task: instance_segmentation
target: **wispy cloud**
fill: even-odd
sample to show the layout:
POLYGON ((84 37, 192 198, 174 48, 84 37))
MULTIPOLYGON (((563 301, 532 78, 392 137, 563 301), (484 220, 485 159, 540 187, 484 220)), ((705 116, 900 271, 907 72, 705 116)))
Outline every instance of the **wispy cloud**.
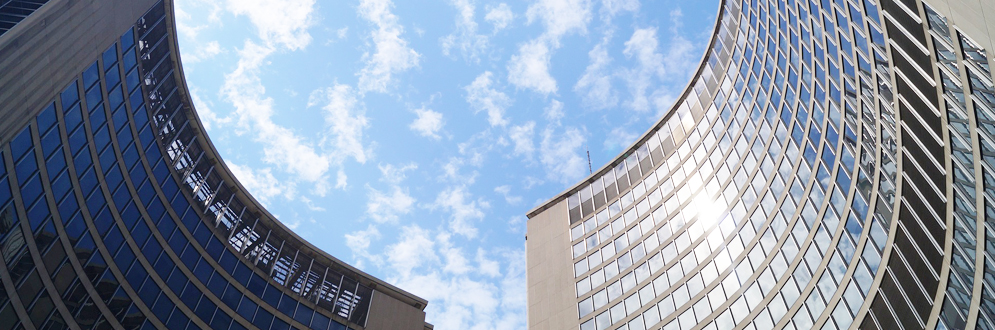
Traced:
POLYGON ((324 142, 330 144, 336 156, 335 160, 339 163, 350 157, 362 164, 366 162, 369 152, 362 142, 364 129, 369 128, 369 122, 353 88, 347 85, 335 84, 334 86, 312 92, 309 98, 308 107, 318 106, 325 111, 325 121, 329 133, 324 142))
POLYGON ((505 93, 492 88, 492 74, 489 70, 480 75, 468 86, 464 88, 467 93, 467 101, 476 112, 485 111, 488 115, 488 121, 491 126, 505 126, 509 122, 504 117, 505 109, 511 105, 512 101, 505 93))
POLYGON ((590 63, 585 70, 583 75, 573 89, 582 97, 584 106, 593 109, 605 109, 613 107, 617 104, 618 100, 616 93, 612 86, 613 73, 611 71, 610 67, 612 60, 608 52, 608 43, 610 39, 606 36, 603 41, 594 47, 588 54, 590 59, 590 63))
POLYGON ((533 140, 534 138, 535 122, 529 121, 521 125, 511 126, 508 131, 509 136, 513 143, 514 147, 514 155, 524 157, 525 160, 530 160, 534 154, 535 148, 533 140))
POLYGON ((295 195, 295 191, 293 183, 283 181, 278 179, 272 174, 272 170, 268 168, 258 169, 254 169, 248 166, 231 163, 226 163, 232 173, 247 191, 263 204, 270 204, 274 197, 280 196, 289 200, 295 195))
POLYGON ((428 137, 436 140, 440 139, 439 131, 441 130, 445 123, 442 113, 424 108, 414 109, 417 117, 409 126, 410 129, 422 136, 428 137))
POLYGON ((242 135, 251 132, 255 141, 261 144, 265 162, 276 165, 294 175, 297 179, 314 183, 318 187, 322 186, 331 163, 331 158, 316 151, 313 145, 291 130, 275 123, 272 118, 275 114, 274 100, 266 95, 266 90, 258 76, 258 71, 265 58, 274 52, 273 48, 247 40, 243 49, 239 51, 240 58, 236 69, 227 75, 221 93, 235 108, 234 115, 236 122, 243 128, 242 135))
POLYGON ((489 43, 488 37, 477 33, 478 26, 474 18, 475 7, 471 0, 451 0, 450 4, 456 8, 458 12, 455 32, 440 39, 442 47, 443 54, 447 56, 453 56, 453 50, 459 51, 467 61, 478 62, 481 54, 486 51, 489 43))
POLYGON ((415 203, 415 199, 398 186, 391 186, 389 192, 383 192, 368 186, 368 201, 366 207, 368 216, 377 223, 397 223, 399 216, 407 214, 410 212, 415 203))
POLYGON ((587 163, 586 158, 582 156, 583 150, 582 148, 586 141, 585 134, 579 129, 571 127, 566 128, 559 134, 554 127, 549 127, 543 131, 542 141, 540 145, 541 162, 546 168, 547 176, 551 179, 564 184, 573 182, 580 178, 587 173, 587 163))
POLYGON ((230 0, 226 2, 228 10, 237 15, 246 15, 256 28, 260 39, 267 45, 285 47, 291 50, 298 50, 307 46, 311 42, 311 37, 307 30, 313 23, 313 15, 315 0, 291 0, 278 2, 265 0, 230 0))
POLYGON ((513 22, 515 15, 507 4, 502 2, 495 6, 489 5, 487 7, 487 13, 485 16, 485 20, 489 22, 493 25, 493 33, 496 33, 508 27, 513 22))
POLYGON ((449 213, 449 220, 448 227, 452 232, 463 236, 467 238, 472 238, 476 237, 478 230, 474 223, 481 220, 485 217, 485 209, 489 208, 489 203, 481 199, 475 199, 465 186, 452 186, 447 188, 438 194, 436 200, 432 206, 449 213))
POLYGON ((361 94, 371 91, 386 92, 391 84, 393 75, 418 66, 420 55, 408 46, 408 42, 401 37, 404 31, 397 16, 390 11, 393 4, 390 0, 362 0, 358 10, 360 16, 375 25, 375 29, 369 34, 375 49, 373 53, 366 52, 363 57, 365 64, 364 68, 358 73, 359 79, 358 87, 361 94))
POLYGON ((530 89, 542 94, 556 93, 558 89, 556 81, 550 74, 551 51, 560 47, 560 38, 569 33, 586 33, 588 24, 591 19, 591 0, 539 0, 527 8, 526 15, 529 25, 536 21, 541 21, 545 28, 542 35, 520 45, 517 54, 512 56, 507 65, 508 75, 508 81, 519 88, 530 89))
POLYGON ((381 181, 396 185, 406 179, 406 173, 413 170, 417 169, 418 165, 412 162, 397 166, 391 164, 379 165, 377 166, 381 173, 381 181))

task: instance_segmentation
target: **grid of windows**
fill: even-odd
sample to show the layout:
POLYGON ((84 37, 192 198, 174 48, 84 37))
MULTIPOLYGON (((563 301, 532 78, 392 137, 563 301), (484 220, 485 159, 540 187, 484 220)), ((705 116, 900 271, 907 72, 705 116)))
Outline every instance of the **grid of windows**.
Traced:
POLYGON ((14 138, 0 147, 0 252, 5 260, 0 266, 0 330, 27 328, 140 329, 155 328, 184 329, 343 329, 365 325, 373 290, 356 279, 345 267, 312 252, 265 215, 221 177, 218 163, 204 151, 206 142, 188 119, 191 109, 181 95, 170 54, 175 51, 165 4, 159 2, 73 81, 14 138))
POLYGON ((694 84, 661 122, 612 167, 602 171, 566 195, 580 329, 845 329, 851 326, 870 329, 917 328, 957 329, 976 323, 979 328, 991 329, 994 248, 995 183, 991 120, 995 102, 987 53, 925 4, 914 0, 724 0, 714 36, 694 84), (983 283, 981 306, 971 305, 975 283, 983 283), (977 320, 967 320, 971 311, 980 309, 977 320), (984 258, 984 270, 974 266, 977 259, 984 258), (944 300, 934 307, 934 296, 944 300))

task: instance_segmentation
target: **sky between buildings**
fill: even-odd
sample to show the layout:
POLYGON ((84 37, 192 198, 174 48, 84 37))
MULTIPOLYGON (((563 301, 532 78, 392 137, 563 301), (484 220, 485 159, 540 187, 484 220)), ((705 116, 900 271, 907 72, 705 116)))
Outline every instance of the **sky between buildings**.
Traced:
POLYGON ((427 319, 439 329, 526 329, 525 213, 589 175, 588 152, 596 171, 647 131, 673 104, 695 71, 714 27, 719 1, 631 0, 424 0, 408 1, 372 0, 323 1, 307 0, 175 0, 182 61, 195 106, 214 144, 241 183, 287 226, 318 247, 363 270, 428 300, 427 319))

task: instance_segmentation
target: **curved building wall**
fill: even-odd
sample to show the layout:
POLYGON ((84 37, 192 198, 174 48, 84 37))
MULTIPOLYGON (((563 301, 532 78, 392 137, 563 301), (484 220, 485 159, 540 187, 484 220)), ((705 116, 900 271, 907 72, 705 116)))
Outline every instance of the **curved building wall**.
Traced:
POLYGON ((988 1, 846 0, 723 0, 714 34, 698 72, 672 110, 631 148, 586 180, 529 213, 527 249, 530 326, 541 329, 993 329, 995 318, 995 234, 995 96, 989 62, 995 21, 983 19, 995 7, 988 1))
POLYGON ((337 329, 432 329, 424 320, 426 301, 370 276, 322 252, 285 228, 250 196, 225 167, 198 120, 189 100, 177 51, 171 1, 112 1, 91 3, 66 0, 51 0, 0 37, 0 71, 5 73, 0 79, 0 143, 0 290, 0 329, 337 329))

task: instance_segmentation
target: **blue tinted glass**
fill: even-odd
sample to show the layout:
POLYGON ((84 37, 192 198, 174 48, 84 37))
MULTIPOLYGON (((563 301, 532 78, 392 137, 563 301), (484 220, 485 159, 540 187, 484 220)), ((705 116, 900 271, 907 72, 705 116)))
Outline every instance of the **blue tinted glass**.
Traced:
POLYGON ((37 171, 37 164, 34 156, 34 152, 30 150, 26 155, 15 167, 15 171, 17 175, 19 181, 19 185, 23 186, 26 181, 37 171))
POLYGON ((126 50, 131 48, 134 44, 134 34, 133 29, 130 29, 122 35, 121 39, 121 43, 122 49, 126 50))
POLYGON ((87 107, 92 114, 98 106, 102 104, 103 97, 101 93, 101 88, 100 90, 99 86, 94 88, 89 89, 86 93, 86 97, 87 107))
POLYGON ((89 68, 84 71, 83 76, 84 88, 88 89, 96 83, 99 79, 99 74, 98 63, 94 62, 89 68))
POLYGON ((10 142, 12 158, 15 162, 19 161, 24 154, 33 147, 30 131, 30 127, 26 127, 10 142))
POLYGON ((119 71, 116 65, 106 70, 105 78, 106 84, 109 90, 117 86, 121 80, 119 71))
POLYGON ((61 138, 59 130, 50 130, 41 140, 42 145, 43 149, 43 153, 45 157, 49 157, 56 151, 61 147, 61 138))
POLYGON ((113 66, 117 61, 117 51, 116 44, 110 46, 103 54, 103 63, 105 70, 106 70, 113 66))
POLYGON ((43 110, 36 118, 38 124, 39 130, 42 134, 48 131, 57 121, 54 104, 51 104, 43 110))
POLYGON ((75 104, 79 99, 77 81, 72 81, 69 85, 61 94, 62 105, 63 109, 67 108, 75 104))

